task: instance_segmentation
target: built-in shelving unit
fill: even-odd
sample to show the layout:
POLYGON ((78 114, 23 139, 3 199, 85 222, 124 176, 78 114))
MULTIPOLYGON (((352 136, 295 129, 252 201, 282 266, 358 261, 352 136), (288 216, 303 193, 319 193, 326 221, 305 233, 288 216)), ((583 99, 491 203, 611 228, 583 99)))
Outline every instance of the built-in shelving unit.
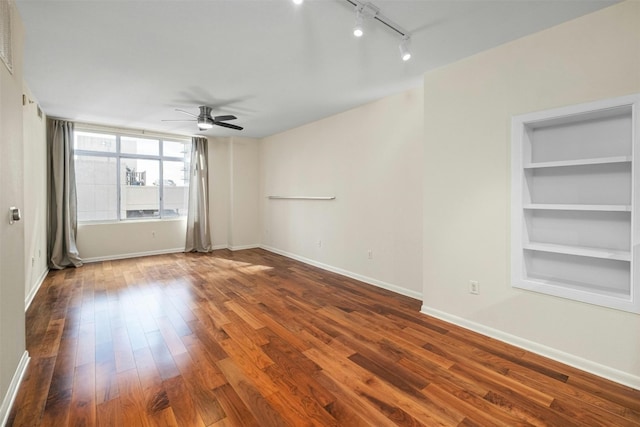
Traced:
POLYGON ((613 308, 640 313, 640 287, 635 282, 639 279, 640 207, 636 207, 640 195, 640 175, 634 171, 640 163, 638 151, 640 130, 638 112, 640 94, 513 117, 512 125, 512 286, 613 308))

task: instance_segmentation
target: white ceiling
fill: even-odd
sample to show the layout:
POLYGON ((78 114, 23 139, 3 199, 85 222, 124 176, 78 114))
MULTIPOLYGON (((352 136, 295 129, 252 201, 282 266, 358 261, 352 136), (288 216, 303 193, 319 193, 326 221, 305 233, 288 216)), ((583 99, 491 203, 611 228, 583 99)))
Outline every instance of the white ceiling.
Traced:
POLYGON ((199 104, 214 106, 213 114, 235 114, 239 119, 233 123, 246 127, 240 132, 215 127, 205 135, 268 136, 421 84, 425 72, 506 42, 608 6, 616 2, 605 0, 422 0, 372 0, 384 15, 412 33, 412 59, 404 64, 399 57, 399 35, 376 21, 366 21, 364 38, 356 39, 351 33, 355 18, 354 8, 345 0, 306 0, 300 7, 287 0, 148 0, 144 1, 86 0, 16 0, 26 30, 24 78, 47 115, 85 122, 189 135, 198 131, 194 122, 167 123, 160 120, 190 118, 174 110, 180 108, 197 113, 199 104))

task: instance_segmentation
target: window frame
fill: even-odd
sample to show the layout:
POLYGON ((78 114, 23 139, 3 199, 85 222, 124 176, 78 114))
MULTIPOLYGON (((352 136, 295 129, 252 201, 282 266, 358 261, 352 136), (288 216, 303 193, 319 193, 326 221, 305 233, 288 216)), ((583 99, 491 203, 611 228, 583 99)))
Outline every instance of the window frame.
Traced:
MULTIPOLYGON (((150 135, 131 133, 124 131, 94 129, 90 127, 75 126, 74 133, 74 159, 78 156, 91 156, 116 159, 116 218, 111 220, 78 220, 78 224, 116 223, 123 222, 152 221, 161 221, 182 220, 187 216, 169 217, 164 216, 164 161, 176 161, 185 164, 185 168, 189 168, 190 158, 183 158, 172 156, 164 156, 164 142, 176 142, 186 144, 192 144, 191 138, 176 136, 150 135), (122 218, 122 190, 121 167, 123 159, 156 160, 159 164, 158 190, 159 194, 158 207, 158 217, 122 218), (115 137, 116 148, 114 152, 75 149, 76 139, 75 133, 86 133, 106 135, 115 137), (121 137, 141 139, 147 139, 151 141, 158 141, 159 147, 158 155, 121 153, 121 137)), ((189 170, 185 169, 185 176, 189 176, 189 170)), ((189 188, 190 182, 186 179, 186 187, 189 188)))

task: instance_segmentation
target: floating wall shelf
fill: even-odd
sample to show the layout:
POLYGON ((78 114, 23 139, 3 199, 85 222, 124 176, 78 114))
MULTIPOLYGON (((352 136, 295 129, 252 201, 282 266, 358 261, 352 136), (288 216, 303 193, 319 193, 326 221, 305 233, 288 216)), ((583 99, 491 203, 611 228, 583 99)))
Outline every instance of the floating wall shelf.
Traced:
POLYGON ((273 196, 268 196, 268 199, 277 200, 329 200, 333 200, 337 198, 334 196, 275 196, 271 195, 273 196))

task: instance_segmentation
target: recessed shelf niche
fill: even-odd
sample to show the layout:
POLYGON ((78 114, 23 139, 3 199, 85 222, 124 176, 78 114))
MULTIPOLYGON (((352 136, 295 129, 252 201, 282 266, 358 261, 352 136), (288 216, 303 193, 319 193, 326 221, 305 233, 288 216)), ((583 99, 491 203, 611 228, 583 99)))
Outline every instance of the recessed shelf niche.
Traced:
POLYGON ((635 170, 640 161, 637 148, 640 131, 638 112, 640 94, 516 116, 512 118, 512 159, 511 266, 512 286, 556 296, 627 311, 640 313, 640 287, 635 282, 639 279, 640 253, 640 207, 636 207, 640 194, 639 174, 635 170))

